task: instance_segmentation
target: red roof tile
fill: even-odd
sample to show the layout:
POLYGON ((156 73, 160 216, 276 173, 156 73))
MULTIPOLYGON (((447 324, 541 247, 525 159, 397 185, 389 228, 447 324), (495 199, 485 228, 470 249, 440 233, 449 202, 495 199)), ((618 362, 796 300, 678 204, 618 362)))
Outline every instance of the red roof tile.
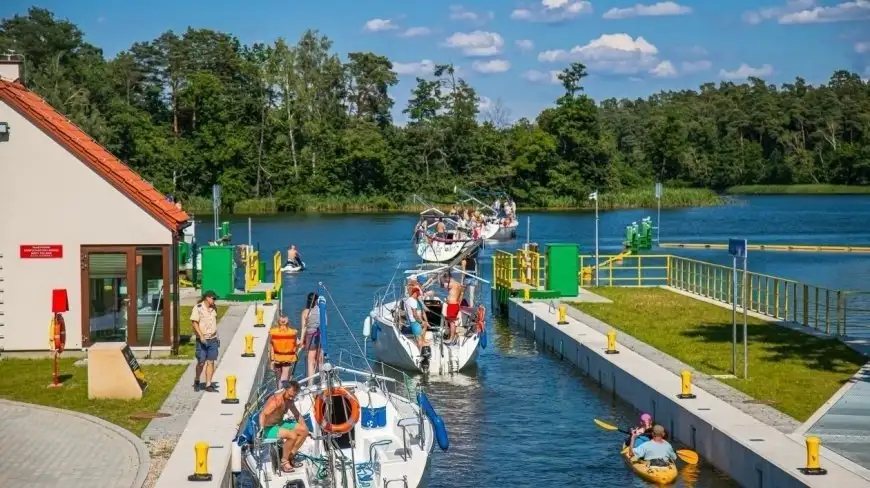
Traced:
POLYGON ((188 215, 166 199, 164 195, 74 124, 52 107, 43 99, 20 84, 0 79, 0 98, 96 172, 170 230, 178 231, 184 227, 189 219, 188 215))

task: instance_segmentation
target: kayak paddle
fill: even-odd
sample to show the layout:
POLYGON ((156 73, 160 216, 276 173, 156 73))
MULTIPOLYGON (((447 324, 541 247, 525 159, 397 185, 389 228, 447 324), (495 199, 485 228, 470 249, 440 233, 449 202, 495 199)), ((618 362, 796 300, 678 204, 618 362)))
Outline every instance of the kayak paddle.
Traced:
MULTIPOLYGON (((695 465, 699 463, 699 456, 695 451, 687 449, 680 449, 675 451, 677 455, 680 459, 688 464, 695 465)), ((610 431, 617 431, 625 434, 630 435, 631 433, 616 426, 597 419, 593 419, 594 423, 602 429, 610 431)))

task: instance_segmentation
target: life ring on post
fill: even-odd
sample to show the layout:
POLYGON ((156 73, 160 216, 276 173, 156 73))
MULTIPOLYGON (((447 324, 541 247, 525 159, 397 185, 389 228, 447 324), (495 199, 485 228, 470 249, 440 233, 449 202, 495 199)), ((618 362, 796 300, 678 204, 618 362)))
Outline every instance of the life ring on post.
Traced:
POLYGON ((62 353, 65 347, 66 336, 65 323, 62 315, 58 313, 54 315, 54 316, 50 322, 49 337, 49 347, 53 352, 62 353))
POLYGON ((359 402, 354 395, 345 389, 340 387, 334 387, 328 396, 325 392, 315 398, 314 407, 314 417, 323 432, 342 434, 351 431, 360 418, 360 406, 359 402), (326 404, 325 400, 327 396, 332 397, 341 397, 344 404, 350 408, 346 421, 340 424, 336 424, 325 421, 326 413, 326 404))
POLYGON ((483 305, 479 305, 477 309, 476 320, 476 325, 477 333, 480 334, 484 332, 485 326, 485 308, 483 305))

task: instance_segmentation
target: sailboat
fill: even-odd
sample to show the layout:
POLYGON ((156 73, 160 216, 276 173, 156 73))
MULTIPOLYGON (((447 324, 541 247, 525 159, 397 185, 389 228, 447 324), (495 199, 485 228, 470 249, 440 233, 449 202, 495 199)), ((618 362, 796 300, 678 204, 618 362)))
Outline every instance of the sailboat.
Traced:
POLYGON ((238 433, 232 444, 231 469, 237 477, 252 478, 260 488, 331 488, 418 487, 423 483, 434 445, 446 451, 450 445, 445 425, 422 389, 401 372, 367 359, 364 354, 355 356, 343 350, 334 363, 329 354, 326 306, 328 290, 321 282, 318 289, 321 324, 321 341, 324 358, 320 370, 311 377, 299 378, 302 385, 312 379, 312 387, 301 387, 294 401, 308 429, 309 435, 299 450, 294 471, 286 472, 281 469, 282 443, 264 439, 258 426, 260 413, 266 401, 281 390, 275 391, 275 377, 264 377, 255 399, 248 407, 238 433))
MULTIPOLYGON (((470 192, 455 186, 453 192, 464 198, 459 202, 462 204, 474 203, 477 211, 485 216, 484 229, 482 234, 485 240, 508 240, 516 238, 519 219, 515 214, 511 217, 498 211, 493 205, 487 204, 476 197, 470 192)), ((508 201, 507 195, 503 195, 505 203, 508 201)))
POLYGON ((382 293, 376 295, 372 310, 363 325, 363 335, 366 339, 366 346, 370 342, 375 356, 378 360, 401 369, 426 374, 446 375, 459 372, 474 364, 480 350, 486 347, 485 308, 479 304, 475 307, 475 282, 489 283, 472 273, 466 272, 456 266, 448 265, 430 269, 408 270, 404 272, 421 284, 424 292, 421 298, 429 327, 423 336, 429 345, 419 347, 408 326, 404 303, 407 297, 404 284, 394 284, 392 280, 382 293), (437 277, 446 272, 461 276, 468 284, 464 304, 460 309, 456 342, 448 342, 449 328, 446 319, 446 302, 433 294, 426 293, 427 289, 437 281, 437 277))
POLYGON ((426 208, 420 215, 420 219, 414 234, 414 246, 418 256, 425 262, 440 263, 451 261, 464 253, 470 253, 480 247, 481 238, 475 238, 468 229, 461 228, 458 221, 453 217, 445 215, 441 210, 425 201, 420 197, 414 194, 414 200, 423 204, 426 208), (440 222, 445 228, 444 232, 435 232, 440 222))

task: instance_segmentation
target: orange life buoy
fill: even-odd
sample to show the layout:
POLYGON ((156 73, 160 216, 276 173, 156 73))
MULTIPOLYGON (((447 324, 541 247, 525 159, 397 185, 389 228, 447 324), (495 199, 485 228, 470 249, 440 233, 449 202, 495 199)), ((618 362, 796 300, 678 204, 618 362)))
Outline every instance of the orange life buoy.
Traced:
POLYGON ((485 328, 485 307, 479 304, 477 311, 476 319, 477 333, 479 334, 483 332, 485 328))
POLYGON ((358 401, 355 396, 345 389, 340 387, 335 387, 329 396, 333 397, 337 396, 341 397, 346 405, 350 407, 350 411, 346 421, 340 424, 334 424, 325 421, 326 404, 324 400, 327 395, 325 392, 315 398, 314 407, 314 417, 321 429, 326 432, 342 434, 351 431, 360 418, 360 406, 358 401))
POLYGON ((64 351, 66 338, 65 323, 62 315, 58 313, 53 318, 50 323, 49 338, 49 346, 51 350, 60 353, 64 351))

